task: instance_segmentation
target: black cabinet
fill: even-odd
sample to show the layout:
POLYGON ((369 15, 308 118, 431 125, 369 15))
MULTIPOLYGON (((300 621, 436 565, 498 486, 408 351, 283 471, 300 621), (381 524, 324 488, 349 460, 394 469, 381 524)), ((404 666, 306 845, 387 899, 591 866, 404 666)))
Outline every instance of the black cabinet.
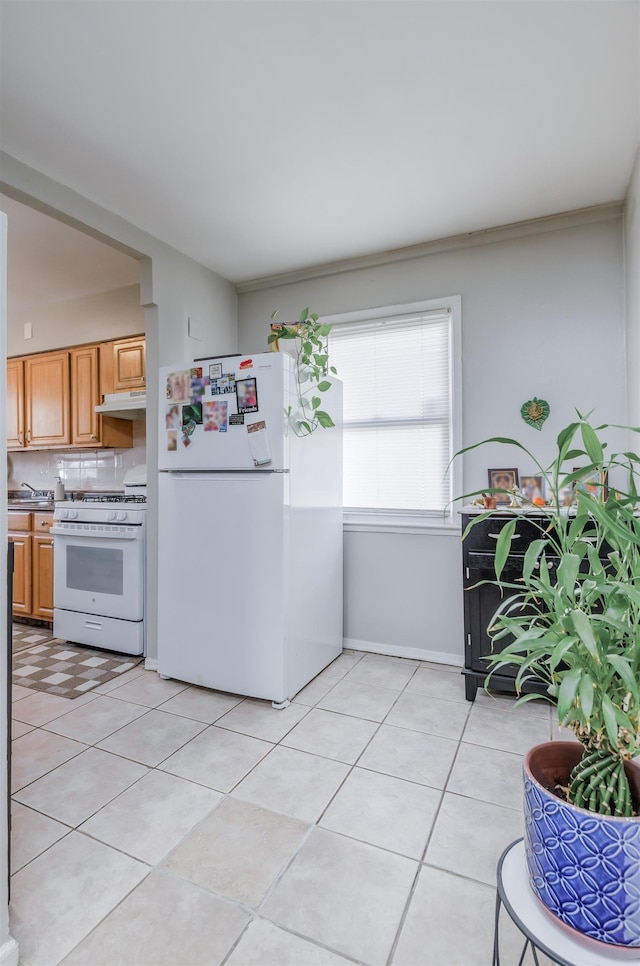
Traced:
MULTIPOLYGON (((495 547, 502 528, 514 517, 510 513, 497 511, 479 522, 473 527, 463 542, 463 573, 465 656, 463 672, 465 676, 465 695, 468 700, 473 701, 478 687, 483 687, 488 671, 487 657, 509 642, 506 638, 494 647, 487 631, 492 619, 503 598, 503 593, 509 596, 509 591, 501 592, 500 588, 482 581, 495 580, 495 547)), ((511 551, 502 573, 502 579, 509 582, 516 581, 522 574, 524 556, 531 541, 540 537, 544 526, 544 515, 532 514, 527 518, 518 518, 511 545, 511 551)), ((514 664, 491 676, 491 690, 514 692, 517 668, 514 664)), ((463 533, 472 518, 471 514, 462 514, 463 533)), ((552 568, 558 565, 556 559, 548 558, 546 565, 552 568)))

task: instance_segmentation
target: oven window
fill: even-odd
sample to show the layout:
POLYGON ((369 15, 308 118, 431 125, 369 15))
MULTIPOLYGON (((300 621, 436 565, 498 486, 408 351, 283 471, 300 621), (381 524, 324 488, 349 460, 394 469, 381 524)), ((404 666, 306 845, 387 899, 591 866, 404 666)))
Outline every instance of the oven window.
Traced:
POLYGON ((72 545, 67 547, 66 565, 66 582, 67 588, 87 592, 123 596, 123 550, 116 548, 101 548, 72 545))

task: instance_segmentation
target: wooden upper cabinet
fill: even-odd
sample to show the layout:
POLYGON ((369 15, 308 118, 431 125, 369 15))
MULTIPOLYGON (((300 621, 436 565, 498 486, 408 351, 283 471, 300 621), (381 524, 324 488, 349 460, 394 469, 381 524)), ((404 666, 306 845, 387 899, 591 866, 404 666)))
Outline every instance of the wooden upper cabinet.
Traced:
POLYGON ((26 357, 24 361, 25 385, 25 431, 27 445, 49 447, 64 445, 69 445, 71 439, 70 428, 70 402, 69 351, 53 352, 26 357))
POLYGON ((114 379, 113 392, 141 389, 146 387, 145 342, 144 337, 128 340, 113 342, 114 358, 114 379))
POLYGON ((99 416, 94 409, 100 403, 99 384, 99 351, 96 345, 71 350, 70 356, 71 376, 71 443, 76 444, 97 444, 99 437, 99 416))
POLYGON ((7 445, 8 449, 22 448, 24 444, 24 363, 23 359, 10 359, 7 363, 6 395, 7 445))

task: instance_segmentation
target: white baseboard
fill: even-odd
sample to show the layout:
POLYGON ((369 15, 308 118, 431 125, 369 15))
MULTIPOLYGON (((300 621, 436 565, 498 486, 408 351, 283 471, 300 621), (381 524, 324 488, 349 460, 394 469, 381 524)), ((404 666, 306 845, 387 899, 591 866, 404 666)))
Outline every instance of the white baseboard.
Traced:
POLYGON ((459 667, 463 667, 463 661, 459 656, 444 652, 432 651, 418 648, 390 645, 353 639, 343 638, 343 646, 350 649, 385 655, 459 667))
POLYGON ((19 947, 17 942, 10 936, 0 947, 0 966, 18 966, 19 960, 19 947))
POLYGON ((145 669, 149 670, 153 670, 157 671, 158 667, 158 661, 156 657, 156 659, 150 658, 146 658, 144 663, 145 669))

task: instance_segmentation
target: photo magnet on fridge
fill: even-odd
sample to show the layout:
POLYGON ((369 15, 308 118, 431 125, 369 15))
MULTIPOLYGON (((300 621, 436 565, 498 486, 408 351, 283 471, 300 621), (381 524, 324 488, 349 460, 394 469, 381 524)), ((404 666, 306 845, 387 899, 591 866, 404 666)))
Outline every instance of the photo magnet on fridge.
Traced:
POLYGON ((218 379, 222 376, 222 363, 209 364, 209 377, 211 381, 218 379))
POLYGON ((181 425, 180 408, 179 404, 173 404, 167 407, 165 420, 166 422, 166 430, 179 429, 181 425))
POLYGON ((227 400, 216 400, 214 401, 205 401, 202 406, 203 412, 203 423, 205 432, 213 431, 226 432, 228 423, 228 404, 227 400))
POLYGON ((209 377, 202 377, 198 378, 190 378, 190 398, 188 401, 192 404, 200 403, 205 393, 206 389, 209 385, 209 377))
POLYGON ((167 400, 176 403, 188 403, 190 400, 190 379, 189 370, 181 370, 169 374, 167 378, 166 396, 167 400))
POLYGON ((258 400, 256 379, 254 377, 238 380, 236 380, 237 407, 238 413, 247 413, 258 412, 258 400))
POLYGON ((201 425, 203 421, 202 404, 200 403, 195 403, 182 406, 182 425, 184 426, 188 422, 192 422, 197 425, 201 425))
POLYGON ((236 388, 235 375, 232 373, 223 374, 211 382, 211 395, 218 395, 235 392, 236 388))
POLYGON ((201 379, 203 375, 203 371, 202 367, 192 367, 190 371, 190 375, 191 379, 201 379))
POLYGON ((177 439, 178 433, 177 429, 167 430, 167 451, 173 452, 177 450, 177 439))

